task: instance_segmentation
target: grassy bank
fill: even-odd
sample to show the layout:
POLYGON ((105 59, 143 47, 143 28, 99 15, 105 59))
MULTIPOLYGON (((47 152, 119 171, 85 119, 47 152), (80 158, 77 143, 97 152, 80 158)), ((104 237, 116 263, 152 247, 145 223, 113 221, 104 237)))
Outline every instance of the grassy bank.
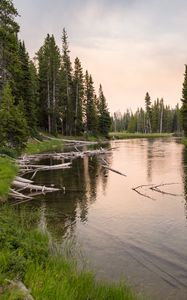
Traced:
POLYGON ((0 202, 6 199, 7 196, 9 191, 10 185, 12 181, 16 175, 17 171, 17 168, 13 162, 8 158, 6 158, 0 157, 0 202))
POLYGON ((170 137, 173 135, 169 133, 161 133, 163 134, 157 133, 146 134, 140 133, 135 133, 119 132, 110 132, 109 137, 112 139, 125 139, 142 138, 157 138, 170 137))
POLYGON ((183 143, 186 148, 187 146, 187 138, 182 138, 181 143, 182 141, 182 145, 183 143))
POLYGON ((36 154, 46 152, 48 151, 55 150, 62 148, 64 144, 63 141, 57 140, 46 140, 42 141, 32 140, 30 141, 29 141, 25 150, 26 153, 29 154, 36 154))
POLYGON ((48 246, 48 238, 38 231, 32 228, 32 224, 37 223, 38 213, 31 215, 25 212, 24 215, 20 215, 11 208, 1 207, 0 214, 0 284, 1 288, 0 293, 0 299, 12 299, 17 300, 25 299, 24 297, 16 287, 12 287, 7 280, 13 280, 17 279, 22 281, 30 291, 35 300, 75 300, 86 300, 90 299, 94 300, 116 300, 133 300, 141 298, 133 293, 131 289, 124 284, 109 284, 96 282, 93 274, 85 271, 78 271, 74 261, 65 259, 61 256, 50 254, 48 246))

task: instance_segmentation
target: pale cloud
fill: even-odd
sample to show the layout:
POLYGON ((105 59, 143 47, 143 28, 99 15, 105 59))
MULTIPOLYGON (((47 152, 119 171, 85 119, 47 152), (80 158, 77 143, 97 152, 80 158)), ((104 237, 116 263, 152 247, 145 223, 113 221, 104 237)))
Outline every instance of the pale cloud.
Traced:
POLYGON ((119 110, 124 111, 128 106, 134 109, 138 106, 144 106, 144 98, 146 91, 150 92, 153 100, 159 97, 164 97, 166 102, 173 106, 180 101, 183 77, 184 65, 187 61, 187 46, 185 42, 187 35, 187 0, 119 0, 115 1, 107 0, 88 1, 84 0, 58 0, 54 1, 50 0, 15 0, 14 2, 20 13, 21 36, 25 41, 28 49, 32 56, 40 47, 47 33, 53 33, 60 47, 61 43, 60 39, 63 26, 68 30, 72 60, 77 56, 81 59, 83 67, 93 75, 97 90, 99 83, 102 83, 111 111, 119 110))

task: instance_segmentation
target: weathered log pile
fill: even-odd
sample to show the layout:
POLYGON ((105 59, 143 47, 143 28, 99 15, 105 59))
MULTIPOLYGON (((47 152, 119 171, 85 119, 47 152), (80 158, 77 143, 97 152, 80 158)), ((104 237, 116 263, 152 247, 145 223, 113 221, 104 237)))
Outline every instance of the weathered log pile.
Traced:
MULTIPOLYGON (((73 159, 82 158, 86 156, 88 157, 92 156, 105 155, 111 152, 112 149, 104 149, 102 148, 94 150, 80 151, 75 145, 75 151, 59 153, 50 153, 30 155, 25 155, 16 161, 17 165, 18 165, 19 169, 20 176, 16 177, 12 184, 12 188, 10 191, 10 197, 19 200, 28 200, 33 199, 33 197, 39 194, 43 194, 51 192, 58 192, 60 189, 65 191, 65 187, 58 188, 52 187, 41 186, 34 183, 34 178, 37 172, 46 171, 62 170, 63 169, 71 168, 73 159), (63 162, 63 163, 52 165, 45 165, 39 164, 40 160, 51 159, 63 162), (22 177, 28 174, 32 174, 29 179, 22 177)), ((121 175, 126 176, 120 172, 110 168, 107 162, 103 160, 104 162, 103 167, 108 169, 121 175)))

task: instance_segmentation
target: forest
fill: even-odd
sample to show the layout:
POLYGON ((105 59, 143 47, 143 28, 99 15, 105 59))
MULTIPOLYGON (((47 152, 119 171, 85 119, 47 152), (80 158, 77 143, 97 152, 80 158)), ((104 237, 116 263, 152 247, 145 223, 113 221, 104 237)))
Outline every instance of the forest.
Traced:
POLYGON ((87 70, 84 74, 79 58, 75 59, 74 66, 72 62, 71 63, 67 32, 63 28, 61 51, 56 43, 54 36, 47 34, 43 44, 37 52, 35 60, 31 60, 25 46, 25 43, 19 39, 19 26, 16 20, 18 13, 11 0, 3 0, 0 4, 0 19, 1 23, 0 30, 0 117, 1 121, 0 126, 0 137, 1 147, 12 147, 20 149, 24 148, 29 137, 37 136, 38 131, 45 131, 56 136, 58 132, 64 135, 100 135, 107 136, 111 125, 111 120, 103 90, 101 84, 97 95, 94 87, 94 83, 92 77, 87 70))
POLYGON ((144 133, 174 133, 178 135, 182 133, 182 117, 178 103, 174 109, 169 106, 170 105, 165 105, 163 98, 159 99, 159 98, 152 103, 149 93, 146 93, 145 100, 145 109, 139 107, 134 114, 130 109, 123 114, 119 111, 114 113, 112 117, 112 124, 111 128, 113 132, 117 132, 126 131, 130 133, 137 133, 135 132, 144 133))

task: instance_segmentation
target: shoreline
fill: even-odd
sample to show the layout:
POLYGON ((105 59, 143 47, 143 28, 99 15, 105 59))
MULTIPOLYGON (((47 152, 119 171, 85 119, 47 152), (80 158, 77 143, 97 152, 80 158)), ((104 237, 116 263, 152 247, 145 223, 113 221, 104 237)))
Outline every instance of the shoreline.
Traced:
MULTIPOLYGON (((136 294, 128 284, 121 282, 114 284, 113 283, 97 281, 93 272, 84 270, 78 271, 75 260, 66 258, 61 255, 55 255, 50 252, 48 238, 45 234, 41 233, 39 229, 33 229, 33 224, 37 224, 37 211, 30 214, 25 211, 25 216, 18 215, 15 209, 6 204, 1 206, 0 215, 0 225, 2 229, 0 232, 0 242, 1 246, 0 253, 0 296, 3 299, 25 299, 26 292, 20 289, 17 283, 18 279, 30 292, 34 300, 53 299, 59 300, 64 299, 86 300, 89 298, 97 300, 103 299, 122 300, 124 299, 133 300, 143 299, 141 295, 136 294)), ((4 201, 7 199, 8 191, 12 181, 19 171, 13 160, 6 158, 0 158, 0 171, 1 178, 6 178, 6 180, 1 179, 7 188, 2 189, 1 196, 4 201), (5 164, 7 170, 5 173, 4 171, 5 164)), ((37 148, 37 153, 45 151, 44 148, 48 151, 58 147, 60 141, 60 146, 63 147, 63 143, 59 140, 57 144, 52 141, 47 142, 34 141, 34 147, 30 148, 28 152, 33 153, 37 148)))

